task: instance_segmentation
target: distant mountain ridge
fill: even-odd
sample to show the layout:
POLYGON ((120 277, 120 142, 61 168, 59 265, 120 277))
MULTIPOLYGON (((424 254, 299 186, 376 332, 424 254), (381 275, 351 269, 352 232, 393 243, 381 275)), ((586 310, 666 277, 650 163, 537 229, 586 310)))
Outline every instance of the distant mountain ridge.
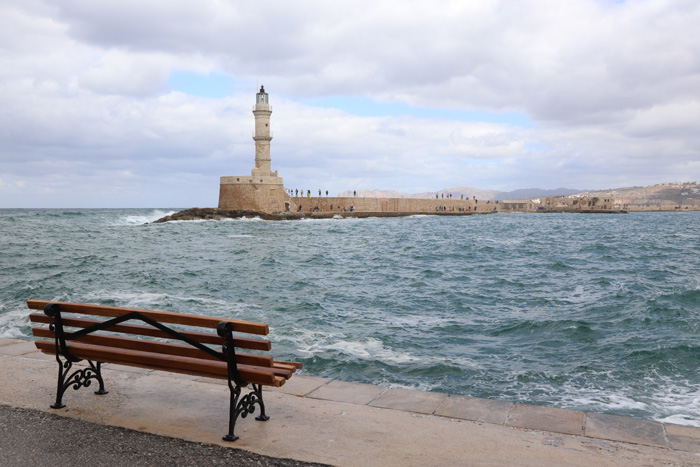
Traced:
POLYGON ((519 189, 508 192, 499 192, 494 199, 500 201, 510 199, 528 199, 545 197, 566 196, 580 193, 587 190, 581 190, 564 188, 548 189, 530 188, 528 189, 519 189))
MULTIPOLYGON (((545 189, 535 188, 521 189, 505 192, 462 186, 442 189, 438 191, 409 194, 391 190, 357 190, 357 196, 371 198, 414 198, 425 199, 452 195, 452 199, 467 198, 488 201, 496 201, 526 199, 535 199, 545 197, 577 195, 584 195, 615 198, 616 203, 621 204, 649 205, 658 204, 666 205, 681 204, 700 204, 700 182, 675 182, 637 187, 630 187, 602 190, 583 190, 567 188, 545 189)), ((353 190, 346 190, 337 195, 341 197, 350 197, 354 196, 353 190)))

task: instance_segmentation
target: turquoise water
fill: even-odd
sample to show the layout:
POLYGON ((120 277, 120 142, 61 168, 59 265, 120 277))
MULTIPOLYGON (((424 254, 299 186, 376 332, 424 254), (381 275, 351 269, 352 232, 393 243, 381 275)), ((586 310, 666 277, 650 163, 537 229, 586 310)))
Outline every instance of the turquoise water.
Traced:
POLYGON ((700 426, 700 215, 696 213, 638 213, 625 215, 517 214, 459 217, 430 217, 308 220, 284 222, 253 220, 206 221, 143 225, 173 210, 0 210, 0 337, 30 337, 25 300, 32 298, 128 306, 230 317, 269 323, 276 357, 304 362, 303 374, 384 385, 639 417, 700 426))

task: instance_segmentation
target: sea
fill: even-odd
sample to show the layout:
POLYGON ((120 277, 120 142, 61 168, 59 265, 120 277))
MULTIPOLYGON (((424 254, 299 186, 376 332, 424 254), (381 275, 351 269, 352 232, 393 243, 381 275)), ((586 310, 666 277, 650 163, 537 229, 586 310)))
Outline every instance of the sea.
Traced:
POLYGON ((422 216, 387 218, 274 221, 251 219, 149 223, 178 209, 4 209, 0 211, 0 337, 32 339, 25 300, 38 299, 79 302, 219 316, 268 323, 275 358, 303 362, 303 375, 634 417, 700 427, 700 213, 560 214, 513 213, 456 217, 422 216))

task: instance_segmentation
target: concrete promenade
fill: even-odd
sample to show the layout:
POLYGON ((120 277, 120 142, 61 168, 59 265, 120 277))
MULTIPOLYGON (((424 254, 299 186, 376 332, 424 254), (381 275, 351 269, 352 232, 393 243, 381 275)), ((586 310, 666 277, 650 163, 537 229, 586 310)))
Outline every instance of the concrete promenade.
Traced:
MULTIPOLYGON (((102 396, 93 395, 93 388, 69 389, 64 398, 67 407, 58 411, 49 408, 55 397, 57 366, 55 358, 36 352, 33 342, 0 338, 0 405, 39 410, 77 420, 130 429, 179 439, 240 449, 267 456, 342 466, 389 465, 430 465, 617 466, 700 465, 700 428, 661 423, 630 418, 441 394, 342 382, 335 380, 296 375, 282 388, 264 391, 269 422, 258 422, 252 417, 239 420, 236 432, 241 438, 233 444, 220 439, 227 429, 228 389, 223 381, 105 364, 103 373, 109 394, 102 396)), ((0 430, 0 447, 5 443, 0 430)))

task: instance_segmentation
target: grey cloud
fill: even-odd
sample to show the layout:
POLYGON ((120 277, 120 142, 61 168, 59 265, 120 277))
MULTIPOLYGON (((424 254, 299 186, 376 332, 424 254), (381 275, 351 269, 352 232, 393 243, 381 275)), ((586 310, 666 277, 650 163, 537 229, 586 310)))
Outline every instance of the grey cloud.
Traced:
POLYGON ((619 110, 646 108, 662 99, 684 96, 697 90, 698 82, 682 83, 696 74, 700 63, 698 51, 700 35, 693 26, 700 20, 700 7, 691 1, 667 3, 660 0, 609 6, 594 1, 536 2, 495 2, 470 6, 444 2, 428 3, 303 3, 271 2, 264 5, 177 2, 109 3, 61 2, 60 16, 73 37, 93 44, 136 51, 217 55, 225 68, 235 75, 280 82, 282 91, 301 96, 328 94, 354 95, 401 99, 410 96, 413 104, 464 108, 523 109, 536 119, 564 124, 605 118, 608 111, 619 117, 619 110))
MULTIPOLYGON (((613 4, 592 0, 495 2, 272 2, 261 4, 169 1, 141 2, 87 2, 70 0, 58 3, 30 0, 0 5, 0 190, 18 190, 51 173, 56 181, 81 176, 89 186, 139 187, 158 199, 183 196, 165 182, 187 178, 199 193, 215 193, 217 176, 249 173, 253 159, 251 101, 254 81, 263 81, 273 98, 273 166, 293 185, 303 184, 311 174, 344 190, 364 179, 367 188, 409 189, 430 182, 435 188, 462 185, 504 189, 521 187, 524 181, 542 186, 612 186, 626 179, 638 184, 700 176, 698 131, 700 76, 700 5, 693 1, 651 0, 613 4), (293 102, 298 98, 333 95, 356 96, 429 107, 495 111, 514 110, 526 113, 534 122, 530 130, 499 125, 406 117, 357 117, 338 110, 313 108, 293 102), (222 100, 207 100, 168 91, 167 76, 172 69, 225 72, 251 89, 222 100), (146 187, 154 180, 158 190, 146 187)), ((69 184, 57 184, 55 189, 69 190, 69 184)))

